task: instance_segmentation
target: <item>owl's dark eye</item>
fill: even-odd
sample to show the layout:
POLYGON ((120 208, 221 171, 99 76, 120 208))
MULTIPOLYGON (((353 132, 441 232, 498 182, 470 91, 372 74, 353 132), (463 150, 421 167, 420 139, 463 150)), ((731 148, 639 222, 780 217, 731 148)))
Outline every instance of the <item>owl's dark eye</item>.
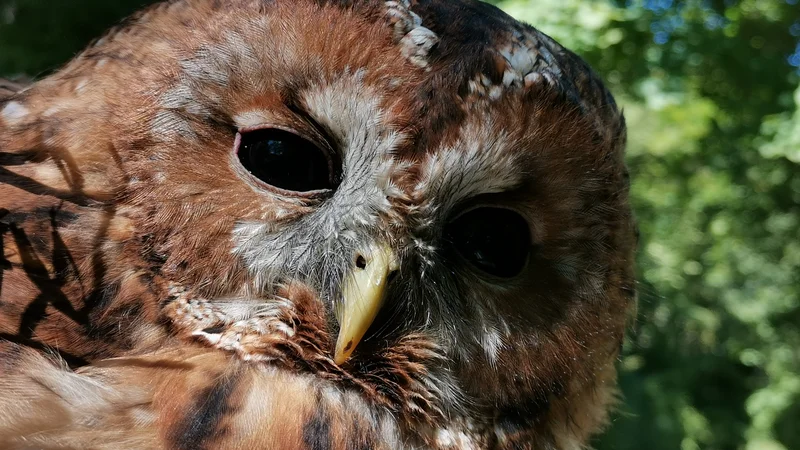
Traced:
POLYGON ((290 191, 305 192, 327 189, 334 187, 330 161, 326 153, 310 141, 290 132, 278 129, 261 129, 241 133, 237 153, 240 162, 253 176, 274 187, 290 191))
POLYGON ((461 255, 477 268, 487 273, 498 277, 509 278, 519 274, 526 265, 531 248, 531 238, 528 225, 524 218, 514 211, 503 208, 481 207, 469 211, 459 216, 445 227, 445 237, 461 255))

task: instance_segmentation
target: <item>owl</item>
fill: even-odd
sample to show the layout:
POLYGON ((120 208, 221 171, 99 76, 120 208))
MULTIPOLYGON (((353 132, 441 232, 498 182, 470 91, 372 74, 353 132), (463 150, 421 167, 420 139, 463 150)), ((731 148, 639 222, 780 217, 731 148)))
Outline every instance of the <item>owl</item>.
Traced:
POLYGON ((603 426, 616 399, 614 365, 635 298, 633 267, 636 232, 628 200, 624 120, 607 88, 583 61, 544 34, 485 3, 469 0, 172 0, 152 6, 115 27, 55 73, 25 87, 4 83, 0 107, 0 448, 193 449, 581 449, 603 426))

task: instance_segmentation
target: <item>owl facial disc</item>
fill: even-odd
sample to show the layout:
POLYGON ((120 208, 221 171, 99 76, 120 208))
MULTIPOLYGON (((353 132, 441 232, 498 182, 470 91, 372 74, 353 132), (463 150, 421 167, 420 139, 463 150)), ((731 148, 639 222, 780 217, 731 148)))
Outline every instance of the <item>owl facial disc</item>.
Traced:
POLYGON ((383 303, 386 290, 387 281, 391 273, 398 270, 399 266, 394 251, 385 243, 369 245, 368 251, 357 254, 354 267, 344 280, 342 300, 336 309, 335 313, 340 326, 339 334, 337 340, 334 359, 337 364, 342 364, 348 359, 374 320, 383 303))

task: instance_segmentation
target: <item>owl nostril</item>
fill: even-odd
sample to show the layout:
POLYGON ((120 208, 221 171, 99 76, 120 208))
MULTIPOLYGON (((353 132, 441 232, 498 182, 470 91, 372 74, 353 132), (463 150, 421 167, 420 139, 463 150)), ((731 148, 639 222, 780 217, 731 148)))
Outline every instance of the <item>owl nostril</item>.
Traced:
MULTIPOLYGON (((357 254, 355 264, 358 269, 365 270, 368 263, 366 258, 362 254, 357 254)), ((395 268, 389 268, 386 280, 388 282, 392 281, 396 276, 399 271, 395 268)))

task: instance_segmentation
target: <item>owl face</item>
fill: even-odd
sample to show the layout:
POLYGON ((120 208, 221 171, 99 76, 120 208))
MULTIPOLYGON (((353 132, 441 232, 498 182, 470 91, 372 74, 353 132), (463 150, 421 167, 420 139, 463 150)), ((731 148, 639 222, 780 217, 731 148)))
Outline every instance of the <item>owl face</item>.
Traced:
MULTIPOLYGON (((633 293, 632 260, 634 241, 623 162, 624 122, 609 93, 583 62, 548 37, 486 5, 465 0, 434 1, 288 2, 198 0, 167 2, 147 10, 98 41, 58 73, 6 102, 2 110, 3 146, 20 155, 35 141, 50 152, 35 165, 13 173, 45 184, 71 218, 61 231, 69 240, 100 248, 104 272, 94 277, 109 301, 90 320, 110 320, 134 304, 146 322, 167 316, 173 334, 186 333, 192 340, 293 373, 303 373, 337 389, 351 390, 399 418, 401 429, 440 429, 459 421, 511 442, 548 442, 561 448, 584 441, 604 419, 615 379, 613 367, 633 293)), ((136 349, 132 330, 113 337, 136 349)), ((85 302, 90 291, 70 297, 85 302)))

